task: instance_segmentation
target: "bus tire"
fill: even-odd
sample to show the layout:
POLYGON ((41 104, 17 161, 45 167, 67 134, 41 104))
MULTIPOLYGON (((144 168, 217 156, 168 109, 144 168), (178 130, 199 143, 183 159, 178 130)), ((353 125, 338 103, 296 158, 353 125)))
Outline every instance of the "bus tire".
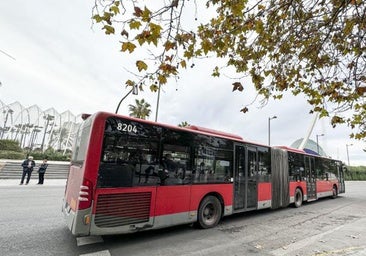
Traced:
POLYGON ((333 199, 337 198, 338 194, 338 191, 336 186, 334 184, 332 191, 333 191, 332 198, 333 199))
POLYGON ((198 212, 198 218, 197 223, 196 223, 199 228, 206 229, 215 227, 219 222, 221 218, 222 214, 222 206, 219 199, 216 197, 211 195, 206 197, 205 197, 200 204, 198 212))
POLYGON ((296 188, 294 198, 294 206, 297 208, 301 207, 303 202, 303 194, 300 188, 296 188))

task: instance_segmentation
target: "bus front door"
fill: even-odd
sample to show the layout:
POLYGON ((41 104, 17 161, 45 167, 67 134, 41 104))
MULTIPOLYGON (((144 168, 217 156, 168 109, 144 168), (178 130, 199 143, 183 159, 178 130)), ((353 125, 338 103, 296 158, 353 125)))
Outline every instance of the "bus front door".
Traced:
POLYGON ((252 147, 247 147, 236 145, 235 148, 235 154, 234 187, 234 212, 246 211, 247 210, 256 209, 257 205, 257 183, 255 174, 257 167, 257 152, 256 148, 252 147))
POLYGON ((307 195, 307 200, 315 200, 317 196, 316 187, 316 178, 315 165, 315 161, 314 157, 305 156, 305 173, 306 177, 307 195))

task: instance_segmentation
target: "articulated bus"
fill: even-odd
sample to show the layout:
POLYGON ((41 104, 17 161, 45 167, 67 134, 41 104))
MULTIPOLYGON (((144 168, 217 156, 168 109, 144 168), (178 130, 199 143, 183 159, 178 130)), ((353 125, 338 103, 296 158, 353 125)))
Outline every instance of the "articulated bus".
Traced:
POLYGON ((104 112, 99 112, 90 116, 86 116, 75 138, 72 159, 65 189, 62 210, 69 228, 74 235, 78 236, 120 234, 167 227, 175 225, 193 223, 202 228, 211 228, 216 226, 222 217, 242 212, 268 208, 274 209, 293 205, 298 208, 304 203, 324 197, 336 198, 339 193, 345 193, 343 165, 340 161, 309 154, 301 150, 284 147, 273 147, 245 141, 239 136, 197 126, 177 127, 104 112))

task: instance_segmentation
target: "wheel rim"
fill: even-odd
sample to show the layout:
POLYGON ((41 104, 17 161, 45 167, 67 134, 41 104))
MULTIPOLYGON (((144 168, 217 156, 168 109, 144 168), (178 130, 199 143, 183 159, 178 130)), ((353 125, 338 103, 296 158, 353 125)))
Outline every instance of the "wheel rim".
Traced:
POLYGON ((209 225, 215 222, 217 218, 218 213, 214 205, 212 204, 207 204, 204 209, 202 215, 203 213, 203 219, 206 224, 209 225))

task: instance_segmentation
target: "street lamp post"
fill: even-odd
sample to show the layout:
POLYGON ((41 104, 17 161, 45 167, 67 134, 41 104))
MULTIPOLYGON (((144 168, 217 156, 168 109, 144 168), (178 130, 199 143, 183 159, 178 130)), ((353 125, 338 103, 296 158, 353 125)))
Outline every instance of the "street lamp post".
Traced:
POLYGON ((138 95, 138 87, 135 83, 132 88, 120 101, 116 109, 115 114, 117 114, 120 106, 122 102, 125 98, 132 93, 134 95, 138 95))
POLYGON ((276 116, 272 116, 274 117, 269 117, 268 120, 268 145, 270 145, 270 123, 272 119, 276 119, 278 117, 276 116))
POLYGON ((348 166, 350 166, 349 152, 348 148, 349 146, 353 146, 353 144, 346 144, 346 150, 347 156, 348 166))
POLYGON ((316 137, 317 149, 318 156, 319 154, 319 148, 318 137, 324 136, 324 134, 320 134, 319 136, 317 133, 316 137))

